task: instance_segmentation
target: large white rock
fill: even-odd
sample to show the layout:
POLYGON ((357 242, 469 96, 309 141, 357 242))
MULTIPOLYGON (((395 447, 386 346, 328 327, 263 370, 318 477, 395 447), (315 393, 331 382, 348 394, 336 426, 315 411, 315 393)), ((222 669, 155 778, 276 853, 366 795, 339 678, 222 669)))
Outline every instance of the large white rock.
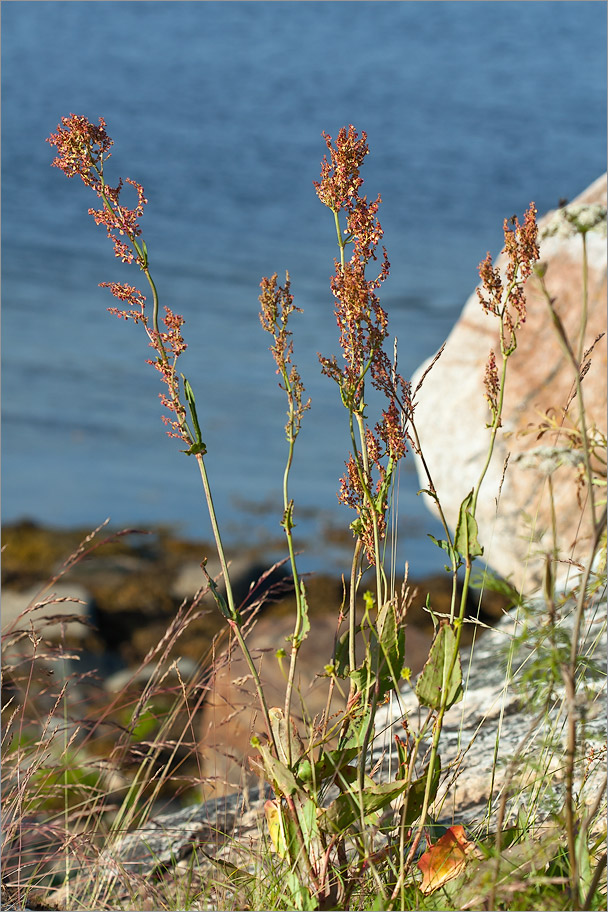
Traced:
MULTIPOLYGON (((537 589, 542 578, 545 554, 553 546, 549 475, 553 486, 562 579, 568 568, 567 559, 585 561, 592 533, 589 513, 577 500, 577 474, 580 468, 581 450, 571 448, 564 432, 548 431, 540 440, 534 431, 548 415, 559 421, 573 389, 574 372, 558 341, 538 278, 534 274, 526 284, 527 320, 518 333, 518 348, 509 361, 504 411, 493 459, 480 493, 477 516, 484 556, 490 567, 527 594, 537 589), (504 464, 508 456, 509 462, 501 488, 504 464)), ((454 528, 461 502, 477 482, 488 451, 490 414, 484 395, 484 372, 490 349, 494 348, 499 366, 498 319, 484 312, 474 291, 449 337, 443 353, 426 378, 417 396, 415 419, 426 461, 449 524, 454 528)), ((555 210, 539 220, 540 260, 547 265, 545 282, 570 339, 576 341, 581 323, 583 292, 583 241, 564 217, 564 210, 555 210)), ((606 178, 604 174, 569 205, 568 210, 583 206, 582 217, 604 218, 587 235, 588 273, 588 314, 585 349, 606 329, 606 178)), ((588 426, 595 424, 606 434, 606 337, 595 345, 590 368, 583 381, 588 426)), ((577 400, 571 404, 566 420, 567 427, 578 420, 577 400)), ((420 367, 413 378, 413 390, 431 362, 431 358, 420 367)), ((420 459, 418 469, 422 487, 429 487, 420 459)), ((502 255, 494 263, 502 269, 507 259, 502 255)))

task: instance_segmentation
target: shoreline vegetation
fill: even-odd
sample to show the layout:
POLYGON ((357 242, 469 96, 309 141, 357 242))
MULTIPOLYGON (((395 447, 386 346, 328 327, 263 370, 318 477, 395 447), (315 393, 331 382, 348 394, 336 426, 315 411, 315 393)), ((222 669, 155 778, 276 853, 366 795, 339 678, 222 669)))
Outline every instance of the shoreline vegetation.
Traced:
MULTIPOLYGON (((126 536, 112 537, 119 529, 106 528, 100 536, 111 540, 72 569, 64 582, 80 584, 88 592, 95 615, 88 643, 94 651, 118 650, 125 668, 142 660, 150 646, 157 641, 184 598, 195 596, 196 565, 213 552, 212 543, 186 538, 169 527, 158 525, 147 529, 140 527, 126 536)), ((2 593, 33 593, 36 587, 42 589, 60 569, 65 560, 92 531, 83 527, 56 528, 25 519, 4 524, 2 530, 2 593)), ((428 592, 437 611, 448 610, 452 583, 444 570, 431 576, 409 579, 410 585, 420 593, 409 611, 408 622, 424 630, 433 631, 431 616, 423 609, 428 592)), ((198 661, 223 625, 215 610, 209 610, 201 620, 197 630, 189 630, 187 641, 176 643, 175 652, 198 661)), ((311 615, 319 615, 341 598, 342 582, 338 575, 312 573, 307 577, 311 615)), ((266 549, 244 546, 230 553, 235 560, 238 555, 241 580, 238 596, 245 598, 249 588, 269 566, 266 549)), ((487 590, 482 599, 476 590, 469 603, 469 613, 490 626, 512 605, 507 595, 487 590)), ((293 604, 290 577, 276 574, 277 593, 271 593, 262 613, 277 617, 289 614, 293 604)))
POLYGON ((105 124, 72 113, 47 140, 58 151, 52 165, 82 180, 101 206, 88 212, 106 231, 117 259, 138 272, 147 294, 126 283, 104 283, 119 304, 108 309, 147 339, 147 364, 159 373, 165 431, 198 466, 213 540, 212 549, 180 540, 167 529, 110 531, 106 522, 71 546, 62 534, 26 524, 5 531, 4 600, 13 611, 3 629, 3 887, 20 909, 38 888, 50 909, 205 909, 370 910, 491 909, 595 910, 605 907, 605 779, 597 781, 607 750, 596 724, 598 695, 606 681, 596 656, 606 634, 606 432, 586 407, 586 378, 604 333, 590 339, 589 232, 605 230, 604 204, 563 206, 556 215, 553 250, 565 232, 582 276, 578 325, 567 328, 552 290, 552 260, 542 261, 536 205, 503 221, 504 249, 496 262, 486 253, 473 303, 488 323, 474 392, 482 404, 482 445, 473 461, 450 442, 446 452, 455 475, 456 505, 446 506, 423 445, 418 420, 419 393, 443 351, 411 382, 402 378, 380 293, 391 269, 378 216, 381 200, 361 194, 368 137, 350 125, 329 137, 314 191, 333 219, 338 250, 330 283, 338 336, 335 354, 319 355, 320 369, 344 407, 345 472, 338 482, 338 500, 350 509, 351 559, 339 581, 302 572, 293 535, 299 509, 290 495, 290 474, 301 423, 315 420, 296 364, 292 327, 299 317, 288 274, 261 278, 258 313, 287 407, 281 525, 284 535, 281 559, 266 567, 263 554, 228 553, 218 520, 195 392, 176 365, 185 348, 183 317, 162 304, 140 223, 148 200, 136 179, 109 184, 106 169, 113 145, 105 124), (538 427, 525 427, 568 454, 578 473, 564 485, 555 465, 537 486, 549 503, 549 530, 533 527, 524 556, 543 568, 540 594, 516 589, 492 576, 490 551, 502 546, 480 522, 488 503, 497 523, 513 469, 495 462, 509 425, 507 391, 528 316, 527 288, 534 288, 570 380, 566 403, 555 403, 538 427), (431 581, 402 578, 396 562, 399 462, 414 453, 419 463, 422 491, 443 527, 436 543, 446 572, 431 581), (206 835, 184 845, 179 819, 159 816, 162 808, 193 805, 210 815, 209 793, 248 805, 252 782, 259 782, 255 840, 242 844, 215 814, 202 821, 206 835), (165 824, 179 836, 147 876, 136 877, 146 839, 165 824), (470 820, 456 800, 478 771, 490 778, 478 813, 470 820), (113 653, 125 671, 100 681, 99 668, 113 653), (565 536, 558 534, 557 515, 564 501, 573 511, 565 536), (15 597, 24 564, 36 585, 15 597), (131 835, 140 848, 125 860, 118 852, 131 835), (134 197, 134 209, 124 205, 123 190, 134 197), (483 631, 498 618, 498 631, 483 631))

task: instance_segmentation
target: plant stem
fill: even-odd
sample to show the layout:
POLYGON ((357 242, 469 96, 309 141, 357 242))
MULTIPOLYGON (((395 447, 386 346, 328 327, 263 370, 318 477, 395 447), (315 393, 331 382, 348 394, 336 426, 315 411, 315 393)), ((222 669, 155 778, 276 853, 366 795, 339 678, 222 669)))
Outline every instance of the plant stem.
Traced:
MULTIPOLYGON (((267 702, 258 673, 242 633, 239 614, 236 609, 225 553, 221 538, 207 473, 202 453, 197 453, 196 456, 201 476, 214 537, 224 580, 230 615, 229 622, 252 675, 261 706, 268 734, 276 752, 277 746, 270 720, 267 702)), ((169 359, 163 343, 159 327, 159 296, 148 266, 147 256, 134 235, 126 233, 136 252, 139 264, 150 286, 153 298, 152 319, 153 330, 151 340, 164 365, 169 366, 169 359)), ((190 444, 194 443, 195 439, 186 421, 184 407, 180 397, 179 383, 175 376, 175 365, 170 366, 171 378, 170 389, 180 427, 190 444)), ((103 158, 98 166, 92 159, 92 166, 99 177, 101 188, 100 195, 105 207, 116 219, 117 227, 121 227, 117 214, 112 206, 105 190, 106 184, 103 173, 103 158)))
MULTIPOLYGON (((289 444, 288 456, 283 479, 284 523, 295 593, 296 607, 296 617, 294 629, 292 636, 292 644, 284 708, 285 721, 288 727, 287 747, 288 765, 292 764, 292 740, 289 732, 291 704, 298 653, 300 647, 304 616, 303 594, 295 557, 292 530, 293 524, 291 514, 293 506, 289 499, 288 482, 293 456, 295 441, 292 434, 289 444)), ((290 416, 293 422, 293 403, 290 397, 290 416)), ((286 370, 283 375, 289 391, 290 391, 289 383, 286 370)))
POLYGON ((583 277, 582 300, 582 311, 578 345, 577 358, 579 365, 581 364, 584 351, 584 343, 587 326, 588 316, 588 258, 586 238, 586 232, 581 233, 583 249, 583 277))
POLYGON ((260 678, 241 630, 240 617, 236 608, 223 545, 218 524, 210 486, 203 455, 197 452, 196 457, 200 472, 218 555, 225 583, 228 606, 231 616, 229 623, 233 631, 253 679, 262 710, 268 735, 277 755, 278 753, 276 741, 270 720, 268 705, 260 678))
POLYGON ((573 368, 575 377, 576 395, 578 400, 580 427, 583 450, 583 457, 588 488, 589 506, 594 531, 597 526, 595 496, 588 435, 581 377, 581 366, 575 355, 562 322, 554 307, 554 301, 550 296, 543 277, 539 277, 542 291, 547 302, 562 349, 573 368))

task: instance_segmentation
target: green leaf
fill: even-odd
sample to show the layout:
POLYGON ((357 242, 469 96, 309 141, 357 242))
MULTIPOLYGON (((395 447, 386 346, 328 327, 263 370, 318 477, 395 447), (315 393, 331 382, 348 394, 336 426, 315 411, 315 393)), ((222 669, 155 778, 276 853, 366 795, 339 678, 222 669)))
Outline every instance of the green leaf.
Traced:
POLYGON ((207 452, 206 447, 202 440, 202 436, 198 419, 194 394, 190 383, 182 373, 182 379, 187 402, 195 434, 195 440, 189 449, 185 451, 188 454, 204 454, 207 452))
POLYGON ((290 893, 295 912, 311 912, 318 909, 318 903, 315 897, 311 895, 310 890, 305 887, 301 882, 299 876, 296 872, 289 870, 286 876, 286 883, 290 893))
POLYGON ((346 792, 336 798, 319 816, 319 827, 327 832, 338 833, 342 832, 353 823, 360 818, 362 808, 364 820, 373 813, 380 810, 401 794, 408 787, 408 779, 403 779, 392 782, 366 785, 361 795, 353 791, 346 792))
POLYGON ((429 533, 427 535, 438 547, 446 552, 452 562, 452 566, 443 565, 447 571, 453 570, 453 564, 460 566, 462 562, 455 548, 446 540, 439 540, 429 533))
POLYGON ((260 744, 258 748, 261 755, 261 761, 256 758, 250 758, 250 765, 262 772, 277 794, 282 795, 290 795, 295 794, 298 790, 298 784, 292 772, 285 764, 274 758, 270 752, 269 748, 265 745, 260 744))
POLYGON ((368 706, 364 705, 360 705, 357 709, 350 714, 348 730, 348 736, 343 747, 344 751, 355 747, 359 751, 363 744, 370 716, 370 710, 368 706))
POLYGON ((577 859, 578 872, 581 889, 581 893, 585 896, 590 889, 593 877, 587 834, 584 830, 576 836, 575 843, 575 852, 577 859))
POLYGON ((296 647, 299 647, 307 636, 311 628, 309 617, 309 608, 306 596, 306 590, 304 581, 300 579, 300 595, 301 617, 301 628, 299 634, 294 640, 296 647))
POLYGON ((238 614, 230 609, 223 596, 219 590, 215 580, 211 577, 206 568, 206 558, 201 564, 201 567, 206 577, 214 599, 218 608, 223 616, 231 620, 238 621, 238 614))
MULTIPOLYGON (((403 825, 407 827, 412 825, 418 818, 422 811, 429 767, 427 767, 422 776, 411 784, 406 797, 407 805, 404 804, 401 813, 403 825)), ((432 803, 436 796, 440 780, 441 764, 439 755, 436 755, 434 767, 432 775, 429 796, 429 805, 432 803)))
POLYGON ((418 679, 415 690, 417 696, 421 704, 436 710, 441 708, 443 691, 447 686, 447 698, 444 705, 448 708, 462 698, 462 672, 460 658, 457 652, 456 637, 452 628, 447 622, 443 622, 440 627, 434 640, 426 663, 418 679), (449 670, 453 663, 452 679, 448 680, 449 670))
POLYGON ((314 782, 318 788, 326 780, 336 778, 339 784, 340 775, 350 780, 352 772, 356 773, 356 769, 348 765, 359 756, 359 747, 352 747, 322 752, 318 760, 313 766, 307 758, 302 758, 295 771, 298 778, 303 782, 314 782))
POLYGON ((384 606, 379 614, 377 624, 379 633, 378 648, 378 699, 382 700, 385 694, 398 687, 401 671, 405 658, 405 626, 398 627, 394 602, 390 601, 384 606))
POLYGON ((191 445, 187 450, 181 451, 189 455, 194 455, 199 454, 205 455, 207 451, 206 445, 201 442, 196 442, 191 445))
POLYGON ((483 554, 483 548, 479 543, 477 538, 478 530, 478 526, 475 517, 470 511, 474 493, 473 489, 464 499, 460 507, 459 517, 454 540, 454 546, 457 552, 465 558, 473 558, 483 554))
POLYGON ((313 841, 319 840, 319 832, 317 816, 317 806, 314 800, 308 796, 302 801, 298 801, 297 808, 297 814, 306 849, 309 850, 313 841))

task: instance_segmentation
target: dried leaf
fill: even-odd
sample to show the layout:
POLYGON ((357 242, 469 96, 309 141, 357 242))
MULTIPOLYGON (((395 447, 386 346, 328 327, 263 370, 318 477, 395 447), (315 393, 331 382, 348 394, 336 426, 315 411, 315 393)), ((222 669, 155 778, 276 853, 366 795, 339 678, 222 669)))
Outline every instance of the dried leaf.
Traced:
POLYGON ((269 834, 275 850, 280 857, 284 859, 286 852, 286 843, 281 812, 277 801, 267 800, 265 803, 264 808, 269 834))
POLYGON ((474 844, 466 839, 464 828, 460 825, 456 825, 449 828, 445 834, 421 856, 417 864, 423 875, 420 889, 423 894, 428 895, 461 874, 470 860, 482 856, 474 844))

